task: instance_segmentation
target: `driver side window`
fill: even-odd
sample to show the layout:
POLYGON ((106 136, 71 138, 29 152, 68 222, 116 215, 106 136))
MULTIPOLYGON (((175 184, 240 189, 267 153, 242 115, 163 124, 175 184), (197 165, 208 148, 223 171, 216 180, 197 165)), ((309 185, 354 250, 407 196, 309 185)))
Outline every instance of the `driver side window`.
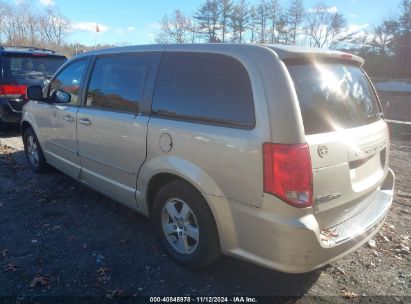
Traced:
POLYGON ((73 63, 68 66, 61 72, 57 76, 49 85, 49 98, 57 103, 61 102, 58 97, 59 96, 58 91, 62 91, 72 96, 67 104, 79 105, 80 99, 81 86, 83 82, 88 61, 89 60, 85 59, 73 63))

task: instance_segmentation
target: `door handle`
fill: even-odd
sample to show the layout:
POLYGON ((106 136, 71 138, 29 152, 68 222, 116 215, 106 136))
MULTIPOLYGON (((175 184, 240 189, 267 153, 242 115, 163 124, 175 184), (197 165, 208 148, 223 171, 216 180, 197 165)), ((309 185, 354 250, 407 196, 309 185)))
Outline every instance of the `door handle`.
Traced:
POLYGON ((89 120, 91 119, 85 118, 80 118, 79 121, 79 123, 87 126, 91 125, 93 123, 89 120))
POLYGON ((74 122, 74 117, 70 115, 66 115, 62 118, 66 121, 69 122, 74 122))

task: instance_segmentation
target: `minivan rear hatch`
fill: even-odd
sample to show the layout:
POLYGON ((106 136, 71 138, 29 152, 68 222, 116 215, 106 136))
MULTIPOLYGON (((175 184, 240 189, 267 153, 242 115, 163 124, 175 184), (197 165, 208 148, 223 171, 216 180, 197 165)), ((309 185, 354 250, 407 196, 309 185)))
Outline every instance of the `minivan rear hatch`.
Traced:
POLYGON ((316 60, 300 58, 284 60, 293 81, 300 106, 307 142, 309 146, 313 172, 313 184, 314 214, 322 230, 328 229, 344 222, 369 206, 369 198, 382 183, 388 171, 387 161, 388 157, 388 131, 386 123, 382 119, 382 112, 372 84, 362 69, 358 61, 330 58, 323 58, 316 60))

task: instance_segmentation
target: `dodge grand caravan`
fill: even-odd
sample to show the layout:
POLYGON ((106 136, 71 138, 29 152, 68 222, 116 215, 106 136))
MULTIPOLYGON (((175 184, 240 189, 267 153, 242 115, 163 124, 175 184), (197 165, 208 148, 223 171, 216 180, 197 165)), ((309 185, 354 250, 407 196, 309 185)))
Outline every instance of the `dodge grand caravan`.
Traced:
POLYGON ((362 68, 363 60, 356 56, 335 51, 270 45, 159 45, 126 47, 95 51, 74 57, 58 71, 44 90, 35 86, 28 88, 29 103, 25 105, 21 129, 29 166, 36 172, 43 172, 49 164, 84 184, 150 217, 163 247, 176 260, 187 267, 199 267, 209 264, 222 253, 285 272, 296 273, 307 272, 320 267, 351 252, 369 240, 382 225, 393 199, 394 175, 388 166, 389 146, 388 131, 375 90, 362 68))

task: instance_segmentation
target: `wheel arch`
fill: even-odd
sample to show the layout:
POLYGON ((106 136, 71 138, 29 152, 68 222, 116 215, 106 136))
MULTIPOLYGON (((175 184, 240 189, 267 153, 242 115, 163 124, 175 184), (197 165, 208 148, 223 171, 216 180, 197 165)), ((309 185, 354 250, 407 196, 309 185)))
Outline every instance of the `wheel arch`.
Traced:
POLYGON ((140 170, 137 182, 137 189, 141 189, 140 194, 144 199, 148 215, 150 211, 150 204, 156 189, 166 183, 176 179, 180 179, 188 183, 200 193, 204 197, 205 195, 224 196, 221 190, 208 174, 194 164, 184 159, 174 156, 159 156, 145 162, 140 170))
POLYGON ((197 166, 185 160, 175 157, 160 156, 156 159, 146 162, 140 171, 137 184, 137 189, 141 189, 141 197, 145 203, 142 209, 146 209, 146 215, 151 216, 152 206, 155 194, 161 187, 167 183, 178 179, 183 181, 191 186, 202 195, 213 217, 217 230, 221 248, 225 251, 227 244, 225 240, 233 238, 234 226, 230 204, 218 186, 207 173, 197 166))
POLYGON ((43 140, 41 132, 39 132, 39 130, 35 116, 30 110, 32 107, 31 102, 30 102, 24 106, 22 119, 20 124, 21 134, 23 136, 25 131, 30 127, 33 129, 39 141, 41 147, 43 148, 43 140))
POLYGON ((23 122, 22 120, 20 127, 21 134, 22 138, 25 132, 28 128, 33 128, 31 124, 28 121, 24 120, 23 122))

